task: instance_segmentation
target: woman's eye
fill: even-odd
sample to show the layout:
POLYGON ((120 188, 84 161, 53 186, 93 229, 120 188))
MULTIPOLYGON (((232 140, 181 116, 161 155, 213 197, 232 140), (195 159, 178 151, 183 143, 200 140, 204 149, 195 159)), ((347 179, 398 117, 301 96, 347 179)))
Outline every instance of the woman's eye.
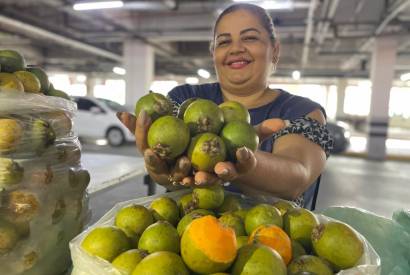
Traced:
POLYGON ((218 41, 217 44, 217 46, 223 46, 228 44, 229 42, 229 40, 221 40, 223 41, 218 41))
POLYGON ((243 38, 243 40, 248 41, 254 41, 258 39, 256 36, 247 36, 243 38))

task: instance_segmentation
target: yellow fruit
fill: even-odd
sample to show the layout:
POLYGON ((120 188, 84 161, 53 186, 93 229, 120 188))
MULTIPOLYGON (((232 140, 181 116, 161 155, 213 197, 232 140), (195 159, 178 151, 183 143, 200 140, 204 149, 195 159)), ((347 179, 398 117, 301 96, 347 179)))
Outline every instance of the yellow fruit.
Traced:
POLYGON ((248 111, 241 103, 234 101, 227 101, 219 105, 219 107, 223 112, 224 119, 225 123, 227 123, 233 121, 241 121, 245 122, 249 124, 250 122, 250 115, 248 111))
POLYGON ((47 75, 45 71, 39 67, 33 66, 28 66, 26 70, 29 72, 33 73, 39 80, 41 84, 41 92, 47 94, 50 86, 50 83, 47 75))
POLYGON ((311 237, 312 232, 313 228, 319 224, 319 222, 314 213, 306 209, 302 208, 297 208, 293 209, 289 209, 283 217, 283 227, 286 232, 292 240, 299 242, 307 251, 311 251, 312 246, 311 237))
POLYGON ((144 250, 148 251, 150 253, 161 251, 168 251, 176 253, 179 253, 180 249, 180 239, 177 231, 169 222, 165 221, 159 221, 147 227, 140 237, 138 244, 138 248, 144 250))
POLYGON ((2 255, 12 250, 15 246, 19 238, 18 234, 15 228, 10 224, 5 221, 0 220, 0 255, 2 255))
POLYGON ((40 93, 41 85, 41 84, 38 78, 34 74, 27 71, 16 71, 18 72, 14 72, 14 75, 20 80, 24 87, 24 91, 28 93, 40 93))
POLYGON ((143 258, 147 256, 147 252, 137 249, 132 249, 122 253, 113 260, 112 263, 113 266, 118 269, 122 272, 128 275, 131 275, 136 266, 143 258))
POLYGON ((110 262, 116 258, 120 254, 125 251, 130 249, 129 241, 127 237, 123 231, 118 228, 114 226, 108 226, 106 227, 101 227, 93 229, 84 239, 81 244, 81 247, 90 254, 101 258, 106 260, 110 262))
POLYGON ((15 150, 16 148, 19 144, 21 140, 23 132, 23 128, 22 127, 18 121, 13 119, 0 119, 0 154, 3 153, 9 153, 15 150))
POLYGON ((182 260, 180 256, 172 252, 166 251, 162 251, 160 252, 156 252, 151 254, 146 257, 137 265, 132 274, 133 275, 189 275, 190 273, 182 260))
POLYGON ((192 195, 194 208, 205 209, 210 210, 215 209, 221 206, 224 200, 224 190, 222 186, 218 184, 215 184, 215 185, 203 187, 197 187, 193 189, 192 195))
POLYGON ((172 199, 168 197, 161 197, 156 199, 151 203, 150 207, 152 211, 154 217, 157 221, 161 220, 165 220, 175 226, 178 223, 179 219, 179 210, 176 202, 172 199))
POLYGON ((183 234, 181 241, 181 254, 184 261, 191 270, 197 273, 203 274, 207 274, 225 271, 232 263, 235 259, 237 252, 237 246, 235 232, 230 228, 225 226, 218 221, 218 219, 212 216, 205 216, 194 220, 188 226, 183 234))
POLYGON ((119 210, 115 218, 115 225, 120 228, 126 233, 128 237, 134 237, 138 236, 150 225, 154 222, 153 216, 149 210, 143 206, 139 205, 132 205, 123 208, 119 210))
POLYGON ((267 204, 260 204, 248 210, 245 221, 245 226, 247 234, 250 235, 253 231, 255 229, 261 225, 265 225, 272 224, 277 226, 282 227, 283 223, 279 210, 272 206, 267 204))
POLYGON ((0 92, 3 91, 10 91, 14 92, 15 91, 24 92, 24 87, 22 83, 14 74, 8 73, 0 73, 0 92))
POLYGON ((16 162, 11 159, 7 158, 1 158, 0 156, 0 189, 2 188, 6 188, 13 185, 17 184, 22 180, 24 172, 24 168, 22 167, 16 162))

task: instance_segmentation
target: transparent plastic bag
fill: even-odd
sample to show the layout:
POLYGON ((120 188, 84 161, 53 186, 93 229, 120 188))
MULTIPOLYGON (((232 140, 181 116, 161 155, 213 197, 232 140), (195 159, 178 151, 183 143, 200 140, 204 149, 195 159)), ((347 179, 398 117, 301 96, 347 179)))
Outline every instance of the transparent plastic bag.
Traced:
MULTIPOLYGON (((113 208, 106 213, 102 218, 79 235, 70 242, 70 247, 73 266, 73 270, 71 275, 122 275, 119 271, 112 266, 109 262, 94 256, 90 255, 81 248, 81 243, 85 236, 92 230, 97 227, 111 225, 113 225, 116 213, 123 207, 134 204, 142 205, 149 207, 150 203, 155 199, 162 196, 172 197, 175 201, 192 190, 187 189, 148 197, 145 197, 127 201, 116 204, 113 208)), ((362 235, 358 234, 365 244, 364 254, 356 267, 346 270, 340 271, 337 275, 376 275, 380 274, 380 260, 377 254, 372 247, 362 235)), ((248 207, 262 202, 253 200, 254 199, 235 193, 225 192, 241 198, 241 204, 246 207, 248 207)), ((323 215, 317 215, 320 222, 326 222, 333 219, 327 217, 323 215)), ((274 202, 272 201, 278 200, 271 197, 269 201, 274 202)), ((266 198, 263 202, 267 202, 266 198)))
POLYGON ((361 209, 349 207, 331 207, 322 211, 323 214, 345 222, 362 234, 374 248, 380 257, 381 261, 381 275, 406 275, 410 274, 410 211, 398 210, 393 215, 393 219, 388 219, 377 215, 368 211, 361 209))
POLYGON ((75 103, 64 99, 42 95, 0 91, 0 229, 3 239, 0 248, 0 274, 15 275, 19 274, 32 275, 51 275, 63 273, 70 266, 70 258, 68 244, 71 239, 83 230, 83 226, 89 221, 88 197, 86 190, 89 180, 89 174, 81 165, 81 147, 77 137, 72 134, 72 118, 76 109, 75 103))

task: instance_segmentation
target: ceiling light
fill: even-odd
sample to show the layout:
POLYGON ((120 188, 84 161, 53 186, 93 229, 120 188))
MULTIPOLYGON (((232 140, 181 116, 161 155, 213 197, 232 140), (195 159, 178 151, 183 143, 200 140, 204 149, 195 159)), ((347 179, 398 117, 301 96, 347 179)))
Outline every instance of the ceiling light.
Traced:
POLYGON ((186 83, 189 84, 197 84, 199 83, 199 79, 196 77, 187 77, 185 80, 186 83))
POLYGON ((114 8, 118 8, 123 7, 124 4, 123 1, 94 1, 92 2, 87 2, 77 3, 73 5, 73 9, 78 11, 85 10, 107 9, 114 8))
POLYGON ((301 76, 301 75, 300 71, 295 70, 295 71, 292 72, 292 78, 295 80, 299 80, 301 76))
POLYGON ((208 79, 210 78, 210 74, 207 70, 203 69, 199 69, 197 72, 197 74, 203 78, 208 79))
POLYGON ((265 9, 270 10, 289 10, 293 9, 293 3, 290 1, 263 1, 259 4, 258 5, 265 9))
POLYGON ((113 72, 120 75, 124 75, 126 74, 126 70, 124 68, 118 67, 114 67, 113 70, 113 72))
POLYGON ((400 77, 400 80, 403 81, 410 81, 410 73, 404 73, 406 74, 402 74, 400 77))

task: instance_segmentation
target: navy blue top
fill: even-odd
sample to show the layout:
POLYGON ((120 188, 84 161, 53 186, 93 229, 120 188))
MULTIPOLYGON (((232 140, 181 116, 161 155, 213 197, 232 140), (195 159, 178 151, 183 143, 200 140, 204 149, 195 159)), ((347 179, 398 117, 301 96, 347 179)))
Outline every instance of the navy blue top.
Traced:
MULTIPOLYGON (((291 120, 303 117, 308 114, 317 109, 321 109, 325 116, 325 111, 321 106, 321 105, 307 98, 299 96, 293 95, 283 90, 278 90, 280 93, 273 101, 259 107, 248 110, 250 114, 252 125, 256 125, 267 119, 274 118, 280 118, 286 120, 291 120)), ((207 83, 209 84, 191 85, 187 84, 176 87, 170 91, 168 95, 173 101, 179 105, 183 103, 187 99, 194 97, 207 99, 219 104, 223 103, 223 95, 219 83, 207 83)), ((261 144, 260 149, 267 152, 272 152, 273 146, 273 139, 268 139, 261 144)))

